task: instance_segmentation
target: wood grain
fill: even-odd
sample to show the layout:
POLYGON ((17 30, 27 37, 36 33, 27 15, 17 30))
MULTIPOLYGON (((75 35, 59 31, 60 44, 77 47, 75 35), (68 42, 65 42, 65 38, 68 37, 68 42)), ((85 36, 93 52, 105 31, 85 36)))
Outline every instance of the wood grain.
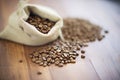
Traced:
MULTIPOLYGON (((99 25, 104 29, 108 29, 110 33, 106 35, 105 39, 100 42, 98 42, 90 43, 88 48, 86 48, 86 59, 81 60, 79 56, 77 59, 77 63, 75 64, 70 64, 63 66, 65 67, 60 68, 53 65, 49 67, 41 67, 31 62, 31 61, 28 56, 32 51, 38 48, 42 49, 42 46, 34 47, 27 46, 9 41, 1 39, 0 40, 0 80, 120 80, 120 44, 119 46, 120 38, 119 34, 120 30, 120 7, 119 2, 107 1, 99 1, 95 0, 93 1, 69 0, 54 0, 56 1, 50 0, 34 0, 36 1, 31 0, 30 3, 38 4, 43 5, 50 7, 54 9, 63 17, 77 17, 89 20, 93 23, 99 25), (37 72, 42 72, 42 74, 38 76, 37 72), (18 61, 22 60, 23 62, 21 63, 18 61)), ((2 31, 7 23, 8 18, 11 13, 15 10, 18 2, 17 0, 10 0, 12 1, 6 0, 1 0, 0 3, 0 31, 2 31)))

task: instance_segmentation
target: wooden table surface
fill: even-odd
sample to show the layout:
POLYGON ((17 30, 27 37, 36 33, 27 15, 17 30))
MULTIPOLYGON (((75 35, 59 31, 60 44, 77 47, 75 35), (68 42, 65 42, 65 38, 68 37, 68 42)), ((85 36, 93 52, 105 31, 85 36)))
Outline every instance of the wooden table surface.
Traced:
MULTIPOLYGON (((33 3, 48 6, 54 9, 63 17, 77 17, 89 20, 95 24, 101 25, 100 26, 104 29, 109 31, 109 32, 104 39, 100 42, 97 41, 93 43, 90 43, 88 48, 86 48, 86 58, 84 59, 80 59, 80 57, 77 58, 77 62, 74 64, 70 64, 63 66, 65 67, 60 68, 53 65, 49 67, 41 67, 31 62, 31 61, 28 56, 29 53, 39 47, 32 47, 26 46, 9 41, 0 39, 0 80, 120 80, 120 3, 111 1, 100 1, 96 0, 92 1, 70 0, 32 0, 29 2, 33 3), (42 75, 37 75, 38 71, 42 72, 42 75), (23 63, 19 63, 19 60, 23 60, 23 63)), ((2 30, 7 23, 8 16, 15 10, 18 2, 18 0, 0 0, 0 30, 2 30)))

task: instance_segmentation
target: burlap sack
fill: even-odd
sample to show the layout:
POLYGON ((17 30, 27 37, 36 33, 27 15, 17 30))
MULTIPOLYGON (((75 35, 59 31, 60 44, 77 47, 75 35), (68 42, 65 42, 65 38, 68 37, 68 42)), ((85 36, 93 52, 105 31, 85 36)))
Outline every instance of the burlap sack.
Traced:
POLYGON ((1 32, 0 33, 0 38, 6 39, 16 42, 21 43, 27 45, 35 46, 37 45, 41 45, 45 44, 54 40, 59 36, 61 35, 62 38, 61 29, 62 25, 63 27, 63 21, 61 17, 53 10, 47 7, 33 4, 28 4, 23 1, 24 2, 20 2, 20 4, 18 10, 17 10, 10 15, 8 22, 8 24, 5 29, 1 32), (56 23, 52 28, 47 34, 44 34, 37 30, 34 26, 29 24, 29 23, 26 22, 27 18, 29 17, 30 11, 31 11, 36 14, 44 18, 48 18, 48 19, 56 22, 56 23))

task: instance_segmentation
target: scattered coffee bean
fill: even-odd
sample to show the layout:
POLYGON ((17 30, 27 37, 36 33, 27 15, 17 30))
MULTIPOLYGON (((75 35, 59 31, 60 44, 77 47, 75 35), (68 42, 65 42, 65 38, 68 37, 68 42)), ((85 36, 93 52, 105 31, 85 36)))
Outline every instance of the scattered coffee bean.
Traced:
POLYGON ((81 50, 81 53, 84 54, 86 52, 83 50, 81 50))
POLYGON ((41 72, 37 72, 38 76, 39 75, 43 74, 41 72))
POLYGON ((30 53, 29 57, 32 58, 33 57, 30 53))
POLYGON ((24 62, 22 61, 24 60, 19 60, 20 63, 24 62))
POLYGON ((99 42, 100 41, 105 37, 104 35, 100 35, 98 38, 99 42))
POLYGON ((107 30, 104 31, 106 34, 109 33, 107 30))
POLYGON ((80 46, 77 46, 77 50, 80 50, 80 46))
POLYGON ((47 34, 55 24, 56 23, 48 19, 43 18, 31 12, 27 20, 25 21, 32 25, 39 31, 45 34, 47 34))
POLYGON ((70 61, 71 63, 75 63, 77 61, 75 59, 71 59, 70 61))
POLYGON ((104 39, 105 37, 105 35, 101 35, 103 36, 104 39))
POLYGON ((83 55, 81 55, 81 58, 84 59, 86 57, 83 55))

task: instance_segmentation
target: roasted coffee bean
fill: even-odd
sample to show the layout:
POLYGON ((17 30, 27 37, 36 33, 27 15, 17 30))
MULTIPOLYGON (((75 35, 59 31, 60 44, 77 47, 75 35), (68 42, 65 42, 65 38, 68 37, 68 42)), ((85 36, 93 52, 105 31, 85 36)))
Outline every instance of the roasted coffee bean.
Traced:
POLYGON ((47 62, 50 62, 51 60, 51 58, 47 58, 47 62))
POLYGON ((47 63, 48 66, 52 65, 50 64, 52 63, 47 63))
POLYGON ((34 58, 32 58, 32 62, 35 62, 37 60, 34 58))
POLYGON ((57 52, 61 52, 60 48, 59 50, 58 48, 57 52))
POLYGON ((55 65, 57 65, 61 62, 58 60, 56 62, 55 60, 55 65))
POLYGON ((38 76, 39 75, 43 74, 41 72, 37 72, 38 76))
POLYGON ((87 44, 83 44, 84 47, 88 47, 88 45, 87 44))
POLYGON ((45 25, 49 23, 46 21, 42 23, 45 24, 45 25))
POLYGON ((47 25, 50 27, 52 24, 49 22, 47 25))
POLYGON ((42 28, 44 26, 40 24, 37 26, 39 26, 38 29, 42 28))
POLYGON ((100 41, 105 37, 101 35, 101 36, 98 37, 99 42, 100 41))
POLYGON ((43 63, 43 67, 46 67, 47 66, 47 62, 46 61, 43 63))
POLYGON ((86 57, 83 55, 81 55, 81 58, 84 59, 86 57))
POLYGON ((76 59, 76 56, 72 55, 71 57, 74 59, 76 59))
POLYGON ((61 63, 65 64, 64 63, 64 60, 62 59, 61 63))
POLYGON ((109 33, 107 30, 104 31, 106 34, 109 33))
POLYGON ((81 53, 84 54, 86 52, 83 50, 81 50, 81 53))
POLYGON ((70 61, 70 63, 75 63, 77 61, 75 59, 71 58, 70 61))
POLYGON ((56 60, 51 60, 51 63, 54 63, 55 61, 56 60))
POLYGON ((77 50, 80 50, 80 46, 77 46, 77 50))
POLYGON ((28 56, 31 58, 33 58, 33 55, 31 54, 28 56))
POLYGON ((68 57, 68 54, 64 53, 63 52, 64 57, 68 57))
POLYGON ((63 63, 59 63, 58 65, 59 67, 63 67, 63 63))
POLYGON ((19 60, 20 63, 24 62, 22 61, 24 60, 19 60))
POLYGON ((40 62, 39 65, 41 66, 45 63, 42 62, 40 62))
POLYGON ((79 56, 78 52, 77 54, 76 52, 75 56, 79 56))
POLYGON ((42 61, 39 60, 36 60, 35 63, 38 64, 42 61))
POLYGON ((57 46, 53 46, 53 47, 56 51, 58 48, 57 46))
POLYGON ((105 35, 101 35, 103 36, 104 39, 105 37, 105 35))
POLYGON ((72 61, 68 60, 66 61, 69 63, 72 61))
POLYGON ((37 52, 33 53, 34 56, 36 57, 40 54, 37 52))

